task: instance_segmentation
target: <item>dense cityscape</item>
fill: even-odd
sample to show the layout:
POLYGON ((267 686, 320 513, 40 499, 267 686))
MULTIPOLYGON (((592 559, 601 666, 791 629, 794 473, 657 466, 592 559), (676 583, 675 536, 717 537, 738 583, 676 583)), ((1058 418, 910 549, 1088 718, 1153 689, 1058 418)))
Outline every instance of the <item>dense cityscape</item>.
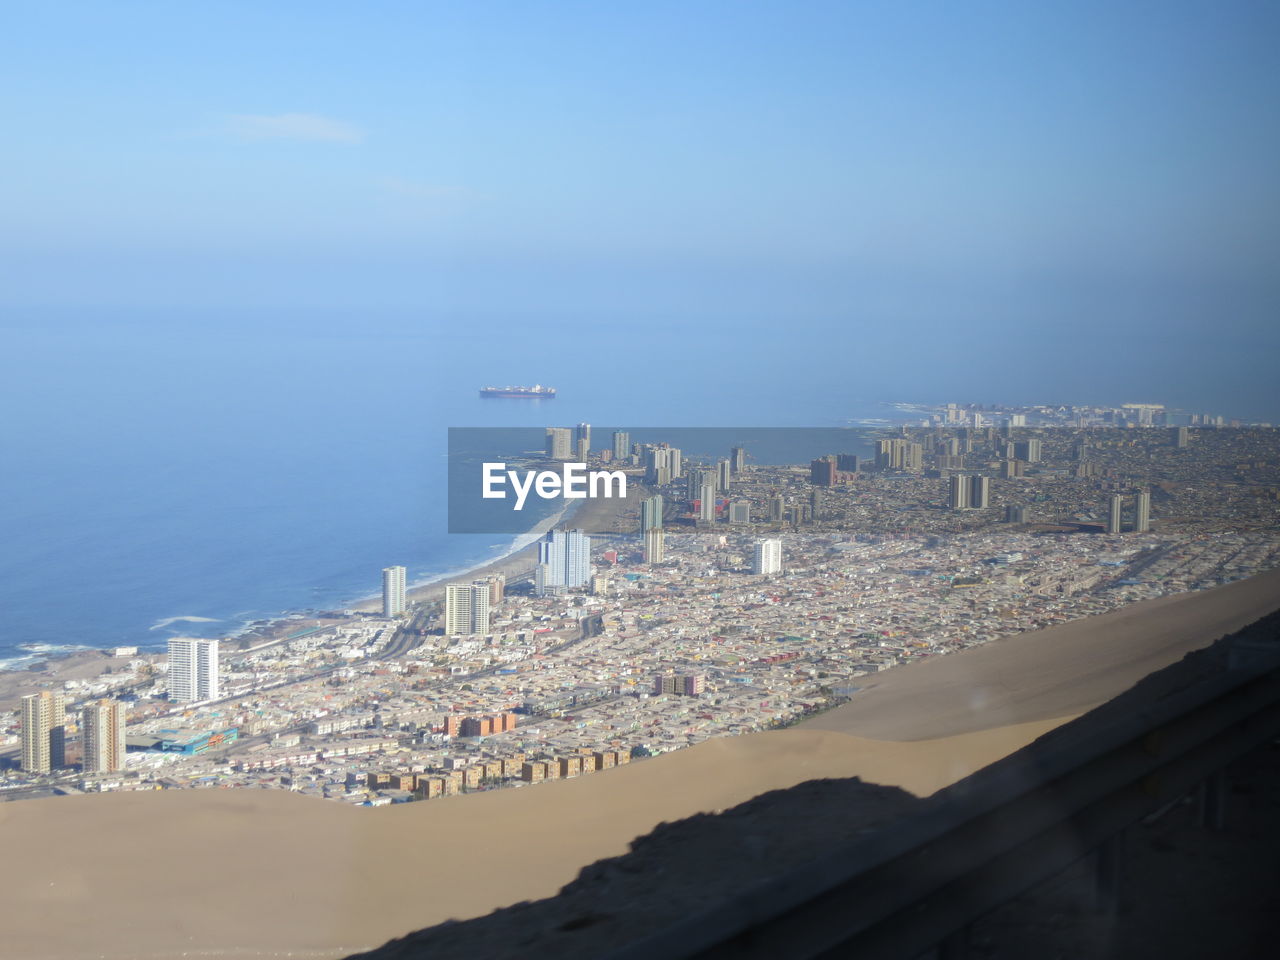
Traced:
POLYGON ((805 464, 763 465, 741 446, 710 463, 690 459, 668 444, 636 444, 621 430, 594 442, 589 425, 547 428, 546 460, 622 469, 638 491, 603 530, 580 530, 573 515, 541 539, 523 567, 448 584, 440 601, 410 601, 403 566, 383 570, 382 610, 333 612, 236 640, 174 639, 164 656, 118 647, 98 675, 58 681, 37 670, 26 676, 1 737, 11 766, 0 781, 5 799, 103 791, 228 787, 284 789, 351 804, 378 806, 586 775, 707 740, 781 726, 856 697, 861 679, 900 664, 1171 594, 1208 588, 1280 566, 1280 431, 1208 415, 1175 415, 1152 403, 1115 407, 901 406, 906 423, 879 431, 873 458, 838 450, 805 464))

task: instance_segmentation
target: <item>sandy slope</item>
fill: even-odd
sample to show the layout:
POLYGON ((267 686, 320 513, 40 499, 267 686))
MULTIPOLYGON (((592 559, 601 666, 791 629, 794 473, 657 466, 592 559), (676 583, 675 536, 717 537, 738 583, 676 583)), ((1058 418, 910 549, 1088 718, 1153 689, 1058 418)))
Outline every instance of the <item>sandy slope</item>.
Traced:
POLYGON ((849 704, 805 722, 808 728, 833 730, 881 740, 927 739, 996 726, 1084 712, 1116 696, 1147 675, 1280 607, 1280 569, 1218 588, 1146 601, 1105 614, 995 641, 954 654, 923 660, 868 678, 849 704))
POLYGON ((628 841, 662 821, 734 805, 759 793, 814 778, 853 776, 926 795, 1031 741, 1066 718, 1123 690, 1141 676, 1280 605, 1280 574, 1273 573, 1215 591, 1158 601, 1100 618, 1022 636, 887 673, 849 705, 792 730, 707 742, 686 750, 578 780, 389 808, 362 809, 271 791, 196 791, 73 797, 0 804, 0 839, 7 869, 0 871, 0 957, 39 960, 57 957, 336 956, 451 917, 475 916, 511 902, 551 895, 590 861, 624 852, 628 841))
POLYGON ((513 902, 552 895, 587 863, 624 852, 630 840, 661 822, 728 807, 762 792, 819 777, 858 776, 925 795, 1018 748, 1061 721, 1051 720, 907 745, 866 740, 827 731, 789 730, 707 742, 670 755, 573 781, 389 808, 358 809, 275 791, 196 791, 55 798, 0 805, 0 832, 8 863, 23 865, 0 874, 3 927, 0 956, 30 958, 69 956, 271 956, 335 956, 447 918, 473 916, 513 902))

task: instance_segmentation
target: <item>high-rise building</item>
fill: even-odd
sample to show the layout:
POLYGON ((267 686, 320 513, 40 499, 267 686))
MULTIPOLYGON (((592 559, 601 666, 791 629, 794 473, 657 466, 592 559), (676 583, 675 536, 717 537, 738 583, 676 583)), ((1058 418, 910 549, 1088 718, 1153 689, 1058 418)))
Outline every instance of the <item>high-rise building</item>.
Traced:
POLYGON ((717 471, 716 476, 718 489, 723 492, 729 491, 731 480, 731 465, 729 459, 720 459, 717 464, 717 471))
POLYGON ((83 771, 99 773, 122 770, 125 765, 126 703, 117 700, 103 699, 84 707, 82 721, 83 771))
POLYGON ((33 773, 46 773, 65 766, 65 702, 63 694, 46 691, 23 696, 21 700, 21 744, 22 770, 33 773))
POLYGON ((1024 462, 1016 459, 1008 459, 1000 461, 1000 474, 1002 479, 1011 479, 1024 476, 1024 462))
POLYGON ((710 471, 698 468, 691 468, 688 472, 686 478, 688 499, 692 501, 700 498, 702 485, 709 483, 714 484, 714 474, 710 471))
POLYGON ((1037 463, 1041 461, 1042 457, 1042 440, 1033 438, 1015 443, 1015 455, 1017 459, 1030 463, 1037 463))
POLYGON ((490 588, 490 594, 489 601, 491 609, 499 604, 504 600, 505 594, 506 576, 501 574, 497 574, 488 578, 487 582, 490 588))
POLYGON ((712 483, 704 483, 700 492, 699 520, 710 522, 715 521, 716 489, 712 483))
POLYGON ((895 470, 902 469, 905 454, 906 440, 900 439, 884 439, 877 442, 876 467, 882 470, 895 470))
POLYGON ((755 575, 773 575, 781 572, 782 564, 782 547, 781 540, 775 539, 759 539, 755 544, 752 570, 755 575))
POLYGON ((549 427, 546 430, 545 455, 549 459, 568 461, 572 459, 573 453, 572 432, 569 428, 549 427))
POLYGON ((857 473, 860 468, 860 456, 853 454, 838 454, 836 465, 837 470, 843 473, 857 473))
POLYGON ((193 638, 171 638, 168 643, 168 679, 170 700, 180 702, 199 702, 219 698, 218 665, 219 641, 193 638))
POLYGON ((656 495, 642 501, 640 507, 640 532, 644 533, 651 529, 663 527, 663 519, 664 503, 662 495, 656 495))
POLYGON ((780 495, 776 495, 770 498, 769 505, 769 518, 771 522, 782 522, 784 518, 785 504, 785 499, 780 495))
POLYGON ((1123 512, 1123 496, 1114 493, 1109 499, 1106 532, 1110 534, 1118 534, 1122 532, 1123 512))
POLYGON ((923 468, 923 449, 922 444, 912 442, 906 444, 903 454, 903 469, 910 472, 920 472, 923 468))
POLYGON ((662 486, 680 477, 682 465, 681 450, 664 445, 646 447, 644 453, 645 479, 647 483, 662 486))
POLYGON ((971 505, 969 500, 971 489, 970 480, 971 478, 959 475, 952 475, 949 479, 949 507, 953 510, 965 510, 971 505))
POLYGON ((1136 498, 1135 522, 1134 531, 1140 533, 1150 531, 1150 492, 1148 488, 1137 491, 1136 498))
POLYGON ((880 470, 900 470, 918 472, 923 468, 923 445, 903 438, 894 438, 879 441, 877 446, 876 465, 880 470))
POLYGON ((1189 444, 1189 429, 1185 426, 1179 426, 1174 428, 1172 438, 1174 446, 1180 449, 1187 448, 1189 444))
POLYGON ((828 487, 834 486, 836 482, 836 465, 833 457, 825 457, 818 459, 812 460, 810 466, 810 484, 817 486, 828 487))
POLYGON ((572 588, 587 585, 590 577, 590 538, 580 529, 570 530, 551 530, 539 543, 539 563, 535 575, 535 590, 540 596, 550 592, 561 592, 558 588, 572 588))
POLYGON ((734 475, 740 475, 745 472, 746 451, 744 447, 736 446, 731 449, 731 455, 730 459, 731 465, 731 473, 734 475))
MULTIPOLYGON (((585 449, 589 452, 591 443, 591 425, 587 423, 578 423, 574 428, 573 435, 574 449, 579 452, 583 450, 585 445, 585 449)), ((588 456, 580 454, 580 460, 585 461, 588 456)))
POLYGON ((1028 508, 1024 505, 1007 505, 1005 511, 1005 520, 1007 523, 1020 524, 1024 524, 1028 522, 1028 508))
POLYGON ((665 532, 661 526, 648 529, 644 534, 644 563, 662 563, 665 555, 665 532))
POLYGON ((612 444, 613 458, 616 460, 624 460, 629 458, 631 453, 631 445, 629 433, 624 431, 614 431, 612 435, 612 444))
POLYGON ((406 567, 397 565, 382 569, 382 600, 384 617, 397 617, 406 610, 406 567))
POLYGON ((745 524, 750 522, 750 502, 745 501, 733 501, 729 507, 729 522, 736 524, 745 524))
POLYGON ((452 584, 446 587, 445 618, 445 635, 475 635, 488 633, 490 628, 490 605, 492 592, 488 582, 480 581, 472 584, 452 584))
POLYGON ((974 476, 969 478, 970 482, 969 501, 969 507, 976 509, 987 509, 990 505, 990 489, 991 483, 990 478, 983 476, 974 476))

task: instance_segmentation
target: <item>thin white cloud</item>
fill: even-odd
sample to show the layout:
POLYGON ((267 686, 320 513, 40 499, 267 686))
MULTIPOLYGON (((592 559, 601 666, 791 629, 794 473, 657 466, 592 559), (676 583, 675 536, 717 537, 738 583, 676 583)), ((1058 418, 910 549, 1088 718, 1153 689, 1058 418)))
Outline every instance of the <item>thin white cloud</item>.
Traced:
POLYGON ((349 124, 321 115, 301 113, 286 113, 275 115, 259 115, 241 114, 228 116, 224 129, 227 134, 243 140, 285 140, 352 143, 361 142, 364 138, 363 131, 349 124))

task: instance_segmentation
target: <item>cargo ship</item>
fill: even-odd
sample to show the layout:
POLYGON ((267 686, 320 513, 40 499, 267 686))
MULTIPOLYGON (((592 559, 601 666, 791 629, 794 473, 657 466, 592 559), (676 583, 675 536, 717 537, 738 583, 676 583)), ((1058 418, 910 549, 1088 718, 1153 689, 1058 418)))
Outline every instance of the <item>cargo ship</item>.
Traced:
POLYGON ((531 387, 520 386, 488 387, 481 388, 480 393, 481 398, 516 398, 549 399, 556 398, 556 388, 538 385, 531 387))

